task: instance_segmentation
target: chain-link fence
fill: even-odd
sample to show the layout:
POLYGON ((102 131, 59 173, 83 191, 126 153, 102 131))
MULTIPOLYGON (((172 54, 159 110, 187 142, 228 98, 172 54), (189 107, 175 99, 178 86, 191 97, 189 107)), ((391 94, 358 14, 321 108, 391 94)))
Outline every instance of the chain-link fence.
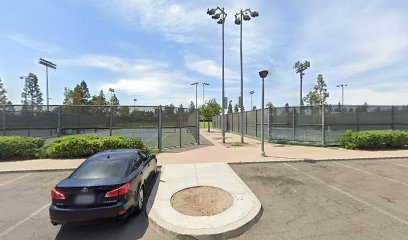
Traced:
POLYGON ((92 105, 81 105, 77 106, 69 105, 55 105, 49 106, 49 112, 45 106, 11 105, 2 105, 0 111, 0 126, 3 136, 26 136, 41 137, 47 139, 51 139, 62 136, 78 134, 85 135, 93 135, 102 137, 111 136, 122 136, 127 138, 138 137, 150 148, 160 150, 164 148, 179 147, 198 143, 198 136, 199 126, 197 126, 197 111, 193 109, 178 108, 170 106, 116 106, 104 105, 100 106, 92 105))
MULTIPOLYGON (((273 108, 266 108, 264 117, 265 119, 265 137, 273 142, 289 142, 327 146, 330 145, 337 145, 340 138, 345 131, 349 129, 354 131, 371 130, 403 130, 408 131, 408 106, 385 106, 349 105, 339 106, 325 105, 323 106, 281 107, 273 108)), ((243 118, 244 130, 244 134, 253 137, 260 137, 261 125, 261 110, 245 112, 243 118)), ((226 131, 240 133, 240 113, 234 113, 232 114, 226 114, 226 131)), ((222 116, 216 116, 212 119, 213 123, 213 127, 221 129, 222 116)))

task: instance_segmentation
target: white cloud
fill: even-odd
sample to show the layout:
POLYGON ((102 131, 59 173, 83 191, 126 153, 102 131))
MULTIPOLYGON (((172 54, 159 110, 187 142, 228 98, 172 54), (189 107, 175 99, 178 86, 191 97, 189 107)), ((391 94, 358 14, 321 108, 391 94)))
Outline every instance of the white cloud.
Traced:
MULTIPOLYGON (((208 77, 220 79, 222 76, 222 65, 218 65, 215 61, 208 59, 193 59, 190 57, 186 59, 186 65, 188 68, 201 74, 208 77)), ((224 68, 224 72, 225 82, 230 83, 238 83, 236 82, 240 79, 239 75, 239 72, 237 72, 227 68, 224 68)))
POLYGON ((23 34, 15 34, 13 35, 9 35, 8 38, 9 39, 14 41, 19 44, 37 51, 50 53, 55 52, 60 49, 58 47, 58 46, 51 44, 47 43, 43 43, 32 39, 23 34))

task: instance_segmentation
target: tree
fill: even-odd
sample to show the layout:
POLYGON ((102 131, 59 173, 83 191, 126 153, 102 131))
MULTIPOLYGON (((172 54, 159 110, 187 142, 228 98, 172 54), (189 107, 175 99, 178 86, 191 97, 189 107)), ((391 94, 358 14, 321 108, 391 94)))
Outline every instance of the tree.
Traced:
POLYGON ((234 112, 237 113, 239 112, 239 107, 237 103, 236 103, 234 107, 234 112))
POLYGON ((307 103, 309 105, 319 105, 326 104, 326 100, 328 96, 329 98, 329 94, 327 90, 327 85, 324 80, 322 74, 319 74, 317 78, 317 81, 315 85, 313 90, 308 93, 303 99, 303 101, 307 103))
POLYGON ((184 112, 184 108, 182 104, 180 104, 177 110, 178 113, 180 114, 184 114, 185 110, 184 112))
POLYGON ((31 111, 34 111, 35 106, 38 110, 41 110, 41 106, 43 103, 42 93, 39 86, 38 81, 38 79, 36 75, 32 73, 28 73, 30 74, 26 77, 27 85, 27 87, 26 87, 21 95, 23 99, 22 102, 24 106, 23 105, 22 111, 27 111, 28 106, 31 106, 31 111))
POLYGON ((232 101, 229 101, 229 103, 227 113, 233 113, 232 101))
POLYGON ((290 107, 288 103, 286 103, 284 107, 284 111, 285 113, 289 113, 290 111, 290 107))
MULTIPOLYGON (((200 115, 207 120, 213 119, 211 118, 220 114, 222 110, 221 105, 217 103, 215 99, 212 99, 200 107, 199 112, 200 110, 200 115)), ((210 132, 210 126, 208 123, 208 132, 210 132)))
POLYGON ((193 101, 191 101, 189 107, 190 111, 191 110, 195 109, 195 105, 193 101))
POLYGON ((113 95, 110 100, 110 104, 113 106, 117 106, 121 104, 120 103, 116 95, 117 94, 113 94, 113 95))
POLYGON ((0 79, 0 104, 9 104, 10 100, 9 102, 8 99, 6 95, 7 92, 4 88, 1 78, 0 79))
POLYGON ((273 102, 268 102, 266 106, 268 108, 269 112, 276 116, 277 114, 277 110, 272 103, 273 102))
POLYGON ((82 79, 81 83, 76 85, 73 90, 71 90, 67 88, 65 88, 64 96, 65 96, 63 104, 70 105, 85 105, 89 104, 90 95, 89 90, 85 81, 83 80, 82 79))
POLYGON ((163 111, 164 115, 166 118, 170 118, 174 117, 175 113, 175 108, 174 104, 170 103, 172 104, 164 106, 164 110, 163 111))
POLYGON ((92 105, 108 105, 109 103, 107 101, 104 93, 101 89, 99 95, 96 95, 92 96, 91 100, 88 102, 92 105))

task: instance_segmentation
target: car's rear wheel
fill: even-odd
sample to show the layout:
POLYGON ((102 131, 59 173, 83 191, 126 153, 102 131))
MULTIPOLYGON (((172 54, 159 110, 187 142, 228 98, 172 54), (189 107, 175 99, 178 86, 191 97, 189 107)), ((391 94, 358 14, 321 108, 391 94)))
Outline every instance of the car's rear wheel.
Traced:
POLYGON ((141 186, 138 193, 138 196, 136 209, 139 214, 142 211, 144 203, 144 188, 145 187, 141 186))

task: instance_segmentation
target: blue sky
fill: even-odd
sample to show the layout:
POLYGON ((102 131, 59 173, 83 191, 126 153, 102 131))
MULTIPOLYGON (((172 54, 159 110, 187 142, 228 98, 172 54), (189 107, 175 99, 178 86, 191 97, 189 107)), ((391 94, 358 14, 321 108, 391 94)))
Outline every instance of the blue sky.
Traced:
MULTIPOLYGON (((225 30, 225 76, 226 96, 235 103, 240 92, 239 27, 235 25, 233 15, 241 9, 249 8, 259 11, 260 16, 244 24, 244 103, 247 110, 250 104, 249 91, 255 90, 253 98, 254 105, 260 106, 260 82, 258 71, 266 68, 271 72, 266 81, 266 102, 272 101, 276 106, 299 104, 299 79, 292 67, 297 60, 309 60, 311 65, 304 78, 304 95, 313 87, 318 73, 323 75, 330 93, 328 102, 335 104, 341 99, 340 89, 335 86, 341 83, 349 84, 345 94, 345 104, 408 104, 408 14, 408 1, 395 0, 387 1, 373 1, 359 0, 349 1, 315 0, 272 1, 268 0, 240 1, 215 1, 129 0, 93 1, 71 0, 61 1, 41 0, 35 1, 16 0, 1 1, 0 42, 0 75, 8 92, 8 98, 19 104, 23 83, 18 77, 32 72, 40 76, 41 88, 45 94, 45 69, 37 63, 40 57, 50 60, 57 64, 57 70, 50 70, 50 104, 61 104, 65 87, 72 88, 83 79, 88 83, 92 95, 111 87, 115 89, 121 104, 133 104, 133 99, 137 97, 139 105, 165 105, 170 103, 187 105, 195 96, 195 88, 189 84, 194 81, 211 83, 206 89, 206 99, 213 98, 221 100, 221 27, 206 14, 207 7, 223 6, 228 14, 225 30)), ((199 105, 202 101, 202 86, 199 90, 199 105)))

